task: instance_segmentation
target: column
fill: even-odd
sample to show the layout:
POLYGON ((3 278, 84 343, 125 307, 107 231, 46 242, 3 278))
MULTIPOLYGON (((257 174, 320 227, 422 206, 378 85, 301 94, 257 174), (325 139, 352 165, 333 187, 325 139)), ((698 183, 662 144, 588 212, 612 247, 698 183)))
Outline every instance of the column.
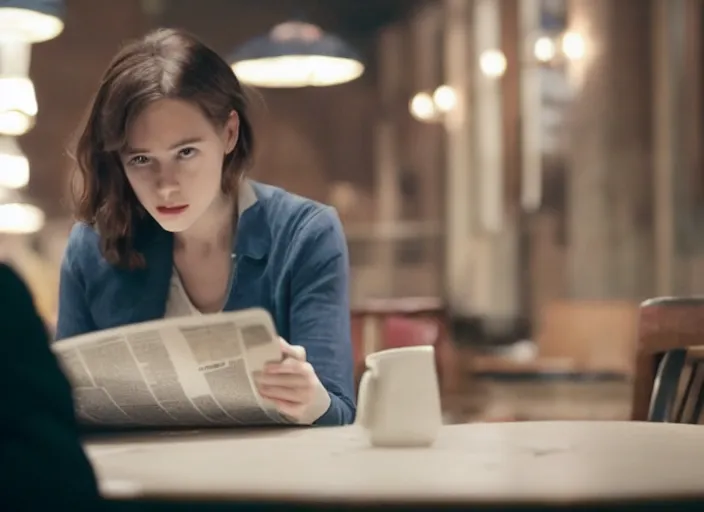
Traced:
POLYGON ((444 286, 450 308, 455 314, 468 316, 472 314, 471 290, 474 284, 470 281, 472 241, 477 208, 476 203, 473 199, 473 149, 471 124, 471 96, 472 86, 470 70, 470 39, 469 34, 472 2, 465 0, 445 0, 444 61, 445 83, 455 91, 457 99, 456 107, 445 116, 446 140, 445 216, 446 222, 445 249, 445 273, 444 286))
MULTIPOLYGON (((503 28, 511 29, 511 23, 505 23, 509 8, 517 7, 501 0, 475 0, 472 21, 474 43, 473 76, 475 96, 473 100, 474 109, 473 124, 474 149, 477 188, 474 195, 478 210, 478 217, 475 225, 476 237, 472 246, 472 274, 474 314, 481 318, 488 335, 507 335, 512 329, 520 310, 518 268, 519 247, 516 208, 505 200, 512 197, 510 184, 514 175, 516 161, 508 147, 512 142, 506 130, 513 113, 513 89, 518 71, 515 55, 507 55, 507 42, 512 34, 504 33, 503 28), (498 50, 507 56, 506 69, 499 74, 491 74, 486 62, 487 54, 498 50)), ((514 137, 513 144, 519 143, 514 137)))
POLYGON ((696 0, 652 0, 654 42, 653 71, 654 86, 653 101, 655 110, 653 119, 655 180, 654 185, 656 295, 699 294, 702 290, 702 236, 701 223, 694 213, 701 208, 703 202, 701 164, 702 131, 701 86, 702 52, 701 27, 702 3, 696 0))
POLYGON ((653 94, 654 114, 653 121, 654 145, 654 213, 655 261, 655 292, 659 295, 669 295, 674 293, 675 258, 674 185, 673 175, 674 153, 674 133, 676 129, 673 123, 671 107, 675 88, 671 71, 673 53, 671 28, 668 15, 671 5, 678 0, 654 0, 652 5, 653 13, 654 50, 653 55, 653 71, 654 87, 653 94))
MULTIPOLYGON (((411 216, 405 218, 410 222, 407 226, 410 237, 405 240, 410 242, 421 257, 411 268, 415 276, 414 293, 441 295, 443 288, 443 248, 439 243, 442 239, 442 201, 444 193, 443 160, 444 145, 442 124, 435 122, 422 122, 406 114, 410 120, 404 146, 407 157, 405 169, 414 175, 412 191, 414 204, 408 210, 411 216)), ((443 83, 441 55, 444 14, 442 4, 431 3, 418 10, 411 19, 409 25, 411 37, 410 49, 412 66, 411 71, 411 96, 421 91, 432 93, 443 83)))
POLYGON ((651 133, 650 15, 649 2, 640 0, 568 0, 569 30, 580 35, 585 43, 585 56, 572 62, 569 70, 575 94, 570 113, 570 147, 568 161, 568 268, 569 296, 574 299, 640 299, 653 294, 652 176, 651 133))
POLYGON ((495 76, 481 65, 483 51, 493 51, 502 49, 501 23, 501 0, 446 0, 445 82, 457 92, 458 104, 446 119, 447 140, 446 217, 446 288, 451 306, 456 314, 477 319, 491 331, 504 331, 511 328, 520 308, 518 269, 518 232, 515 216, 506 205, 505 121, 503 113, 502 70, 495 76))
POLYGON ((377 68, 379 88, 380 109, 374 129, 375 171, 375 198, 377 227, 374 239, 376 276, 379 280, 374 289, 390 297, 393 293, 394 287, 395 247, 393 241, 386 234, 389 226, 393 226, 399 221, 401 201, 399 186, 400 159, 398 149, 398 140, 397 125, 395 118, 397 98, 403 76, 402 61, 401 57, 403 50, 403 30, 399 25, 391 25, 383 28, 378 40, 378 61, 377 68))

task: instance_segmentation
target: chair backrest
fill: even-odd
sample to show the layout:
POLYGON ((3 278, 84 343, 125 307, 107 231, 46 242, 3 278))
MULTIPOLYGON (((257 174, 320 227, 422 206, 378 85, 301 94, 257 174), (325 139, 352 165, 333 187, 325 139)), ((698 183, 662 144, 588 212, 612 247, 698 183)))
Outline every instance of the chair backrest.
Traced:
POLYGON ((439 333, 439 327, 437 323, 431 320, 418 318, 412 318, 398 315, 400 316, 390 316, 385 319, 383 324, 382 333, 383 344, 384 348, 395 348, 424 345, 435 345, 438 339, 439 333))
POLYGON ((636 357, 636 367, 631 418, 638 421, 674 421, 698 423, 703 401, 701 353, 697 353, 697 347, 704 345, 704 298, 677 298, 669 297, 652 299, 641 304, 638 325, 638 335, 636 357))
POLYGON ((658 366, 648 411, 648 420, 655 422, 699 423, 704 403, 704 395, 703 391, 704 383, 704 359, 701 354, 692 354, 686 349, 673 349, 665 353, 658 366))

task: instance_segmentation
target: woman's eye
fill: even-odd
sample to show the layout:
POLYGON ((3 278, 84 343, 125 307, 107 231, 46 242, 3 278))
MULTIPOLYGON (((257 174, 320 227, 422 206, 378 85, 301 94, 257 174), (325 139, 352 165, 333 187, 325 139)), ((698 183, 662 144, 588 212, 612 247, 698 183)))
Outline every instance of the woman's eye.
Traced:
POLYGON ((188 148, 184 148, 179 151, 179 156, 182 158, 189 158, 195 155, 196 151, 196 149, 192 147, 186 147, 188 148))
POLYGON ((134 157, 127 163, 131 166, 142 166, 147 165, 149 162, 149 158, 143 155, 139 155, 134 157))

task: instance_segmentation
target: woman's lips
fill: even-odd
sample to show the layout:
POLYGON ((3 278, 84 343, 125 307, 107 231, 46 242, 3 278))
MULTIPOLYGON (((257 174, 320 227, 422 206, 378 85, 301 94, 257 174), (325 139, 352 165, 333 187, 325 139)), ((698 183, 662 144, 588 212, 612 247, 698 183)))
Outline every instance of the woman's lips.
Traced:
POLYGON ((161 206, 157 207, 157 211, 163 215, 177 215, 185 211, 190 205, 186 205, 170 206, 161 206))

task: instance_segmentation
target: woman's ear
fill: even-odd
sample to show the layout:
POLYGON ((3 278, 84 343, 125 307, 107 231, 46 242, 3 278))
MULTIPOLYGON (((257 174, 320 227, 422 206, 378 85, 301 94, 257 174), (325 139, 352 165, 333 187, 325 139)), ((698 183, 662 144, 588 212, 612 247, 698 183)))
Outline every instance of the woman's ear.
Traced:
POLYGON ((237 112, 233 110, 230 114, 226 123, 224 133, 225 150, 226 155, 232 153, 235 149, 238 141, 240 120, 237 112))

